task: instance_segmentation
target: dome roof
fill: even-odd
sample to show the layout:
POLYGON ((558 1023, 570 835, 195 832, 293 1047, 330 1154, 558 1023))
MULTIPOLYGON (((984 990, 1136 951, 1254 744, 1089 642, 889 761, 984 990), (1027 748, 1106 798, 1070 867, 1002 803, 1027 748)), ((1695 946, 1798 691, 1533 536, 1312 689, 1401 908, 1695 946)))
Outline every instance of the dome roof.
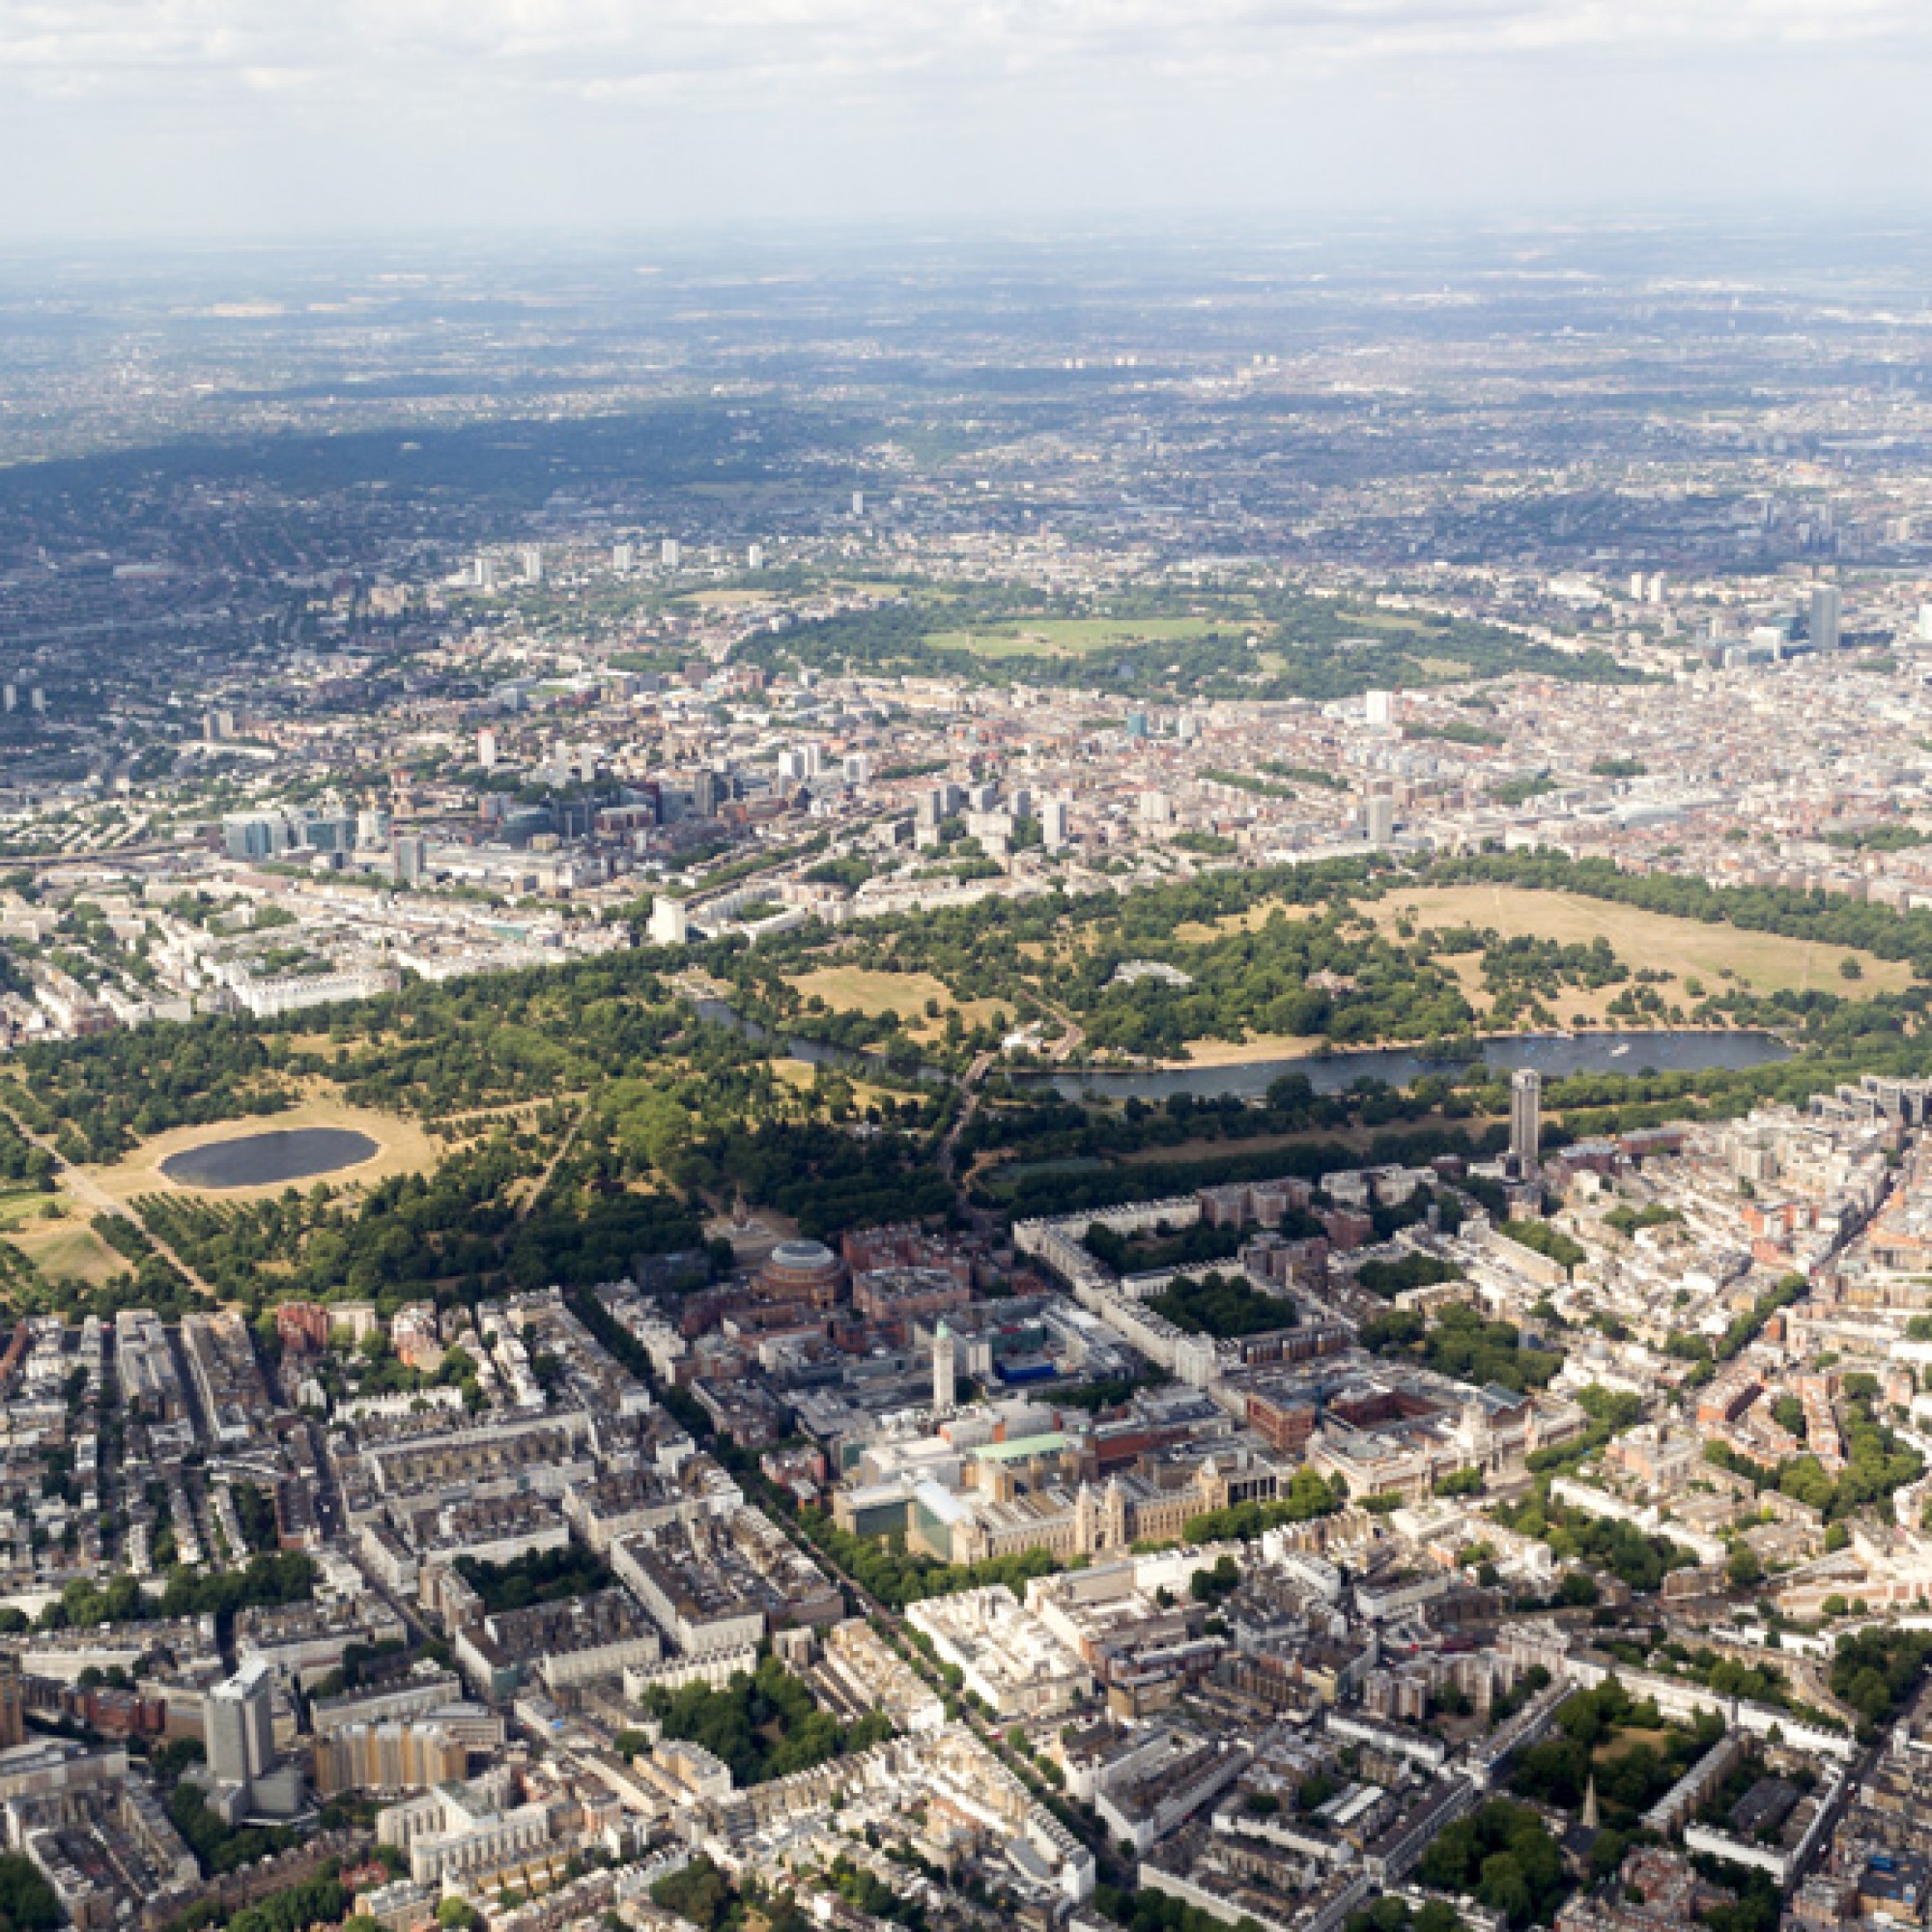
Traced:
POLYGON ((790 1269, 817 1269, 836 1265, 836 1259, 831 1249, 822 1242, 807 1239, 793 1239, 781 1242, 772 1252, 771 1261, 779 1266, 790 1269))

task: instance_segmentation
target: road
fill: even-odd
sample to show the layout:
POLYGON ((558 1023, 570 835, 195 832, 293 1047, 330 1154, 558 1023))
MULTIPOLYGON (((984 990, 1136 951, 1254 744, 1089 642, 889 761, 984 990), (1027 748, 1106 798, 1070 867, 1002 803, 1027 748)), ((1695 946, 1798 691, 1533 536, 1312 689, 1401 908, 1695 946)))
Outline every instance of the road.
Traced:
POLYGON ((538 1203, 547 1191, 554 1174, 570 1149, 590 1109, 590 1100, 586 1097, 530 1192, 519 1208, 516 1217, 520 1223, 527 1220, 538 1203))
POLYGON ((980 1085, 995 1057, 991 1049, 979 1053, 959 1082, 963 1103, 956 1118, 942 1140, 937 1156, 940 1169, 950 1181, 953 1179, 958 1140, 977 1111, 980 1099, 980 1085))

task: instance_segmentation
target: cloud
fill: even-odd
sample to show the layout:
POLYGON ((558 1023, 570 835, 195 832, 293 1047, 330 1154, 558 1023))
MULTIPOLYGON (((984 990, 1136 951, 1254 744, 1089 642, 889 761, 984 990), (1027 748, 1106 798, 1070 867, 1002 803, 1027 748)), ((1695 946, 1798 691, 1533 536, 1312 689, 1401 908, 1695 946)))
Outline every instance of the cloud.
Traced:
POLYGON ((625 221, 641 207, 671 206, 702 218, 784 209, 813 213, 1331 202, 1340 199, 1604 200, 1702 191, 1916 192, 1932 178, 1932 135, 1919 103, 1932 77, 1932 7, 1923 0, 0 0, 0 170, 29 189, 0 201, 0 233, 172 220, 341 225, 377 221, 625 221))
POLYGON ((1919 0, 0 0, 0 85, 121 93, 185 83, 242 87, 304 74, 362 91, 403 84, 442 94, 479 86, 608 98, 631 85, 674 82, 725 89, 801 84, 887 85, 923 74, 952 87, 1113 67, 1175 73, 1254 71, 1253 63, 1366 63, 1449 57, 1489 60, 1567 51, 1613 50, 1667 58, 1701 48, 1932 47, 1932 22, 1919 0))

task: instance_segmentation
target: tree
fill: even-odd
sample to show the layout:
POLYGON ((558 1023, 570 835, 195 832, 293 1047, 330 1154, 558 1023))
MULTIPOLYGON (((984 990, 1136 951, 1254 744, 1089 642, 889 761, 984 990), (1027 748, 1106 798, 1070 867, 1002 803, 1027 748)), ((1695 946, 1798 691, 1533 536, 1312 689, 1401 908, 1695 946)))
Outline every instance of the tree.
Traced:
POLYGON ((1748 1588, 1760 1582, 1764 1577, 1763 1565, 1755 1550, 1747 1543, 1740 1541, 1732 1546, 1726 1563, 1726 1575, 1732 1586, 1738 1588, 1748 1588))
POLYGON ((49 1932, 63 1923, 64 1917, 57 1897, 40 1870, 26 1856, 14 1854, 0 1855, 0 1932, 49 1932))

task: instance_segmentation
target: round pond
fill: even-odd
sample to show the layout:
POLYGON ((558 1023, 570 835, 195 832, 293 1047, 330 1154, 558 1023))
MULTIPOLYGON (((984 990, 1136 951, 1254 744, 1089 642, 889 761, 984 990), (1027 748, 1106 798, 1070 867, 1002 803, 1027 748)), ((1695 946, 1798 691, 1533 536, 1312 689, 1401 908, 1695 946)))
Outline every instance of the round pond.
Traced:
POLYGON ((380 1151, 379 1143, 360 1131, 332 1127, 309 1127, 270 1131, 194 1146, 168 1156, 159 1165, 161 1175, 183 1186, 217 1189, 260 1186, 308 1179, 360 1164, 380 1151))

